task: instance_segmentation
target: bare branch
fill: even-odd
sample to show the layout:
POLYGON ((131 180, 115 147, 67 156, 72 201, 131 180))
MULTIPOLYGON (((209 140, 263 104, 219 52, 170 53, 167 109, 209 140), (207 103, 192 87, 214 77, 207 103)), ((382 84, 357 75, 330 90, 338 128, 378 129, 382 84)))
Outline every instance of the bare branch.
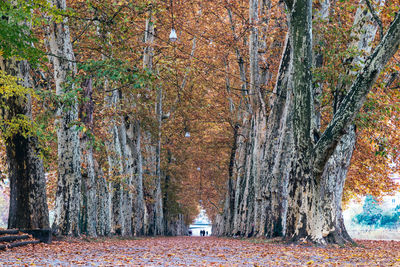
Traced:
POLYGON ((373 18, 378 25, 380 34, 380 39, 381 41, 384 35, 383 26, 383 25, 381 20, 375 11, 370 1, 371 0, 365 0, 367 6, 369 10, 372 15, 373 18))

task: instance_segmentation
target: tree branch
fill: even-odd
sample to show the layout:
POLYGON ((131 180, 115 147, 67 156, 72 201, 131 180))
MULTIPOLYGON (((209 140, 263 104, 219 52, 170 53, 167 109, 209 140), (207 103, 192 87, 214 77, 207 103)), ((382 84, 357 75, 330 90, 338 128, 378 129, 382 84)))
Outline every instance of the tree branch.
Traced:
POLYGON ((293 2, 295 1, 291 0, 283 0, 283 1, 285 4, 288 11, 290 11, 291 10, 293 6, 293 2))
POLYGON ((357 114, 364 103, 367 96, 378 76, 387 63, 397 51, 400 44, 400 12, 398 12, 394 20, 390 26, 386 34, 366 62, 365 66, 358 73, 356 79, 352 85, 350 91, 343 100, 336 113, 314 148, 315 158, 313 169, 316 177, 320 177, 322 174, 327 161, 332 154, 338 142, 345 132, 345 128, 353 122, 357 114))
POLYGON ((367 6, 373 18, 378 25, 380 34, 380 40, 382 40, 384 35, 382 22, 377 14, 374 9, 370 1, 371 0, 365 0, 367 6))

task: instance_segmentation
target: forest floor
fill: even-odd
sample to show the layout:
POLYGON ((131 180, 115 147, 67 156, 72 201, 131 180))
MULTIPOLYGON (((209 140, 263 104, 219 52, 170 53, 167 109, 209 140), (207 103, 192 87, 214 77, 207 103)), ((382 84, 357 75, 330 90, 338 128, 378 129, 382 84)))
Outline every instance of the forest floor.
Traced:
POLYGON ((144 238, 132 240, 123 240, 114 238, 108 239, 87 240, 81 239, 68 239, 61 241, 54 241, 50 244, 39 244, 16 248, 6 251, 0 251, 0 266, 27 266, 31 265, 46 266, 52 265, 63 266, 77 265, 90 266, 200 266, 298 266, 306 265, 327 266, 400 266, 400 241, 358 241, 359 246, 342 248, 333 246, 324 248, 305 245, 290 245, 259 239, 252 239, 246 240, 210 237, 159 237, 157 238, 144 238))

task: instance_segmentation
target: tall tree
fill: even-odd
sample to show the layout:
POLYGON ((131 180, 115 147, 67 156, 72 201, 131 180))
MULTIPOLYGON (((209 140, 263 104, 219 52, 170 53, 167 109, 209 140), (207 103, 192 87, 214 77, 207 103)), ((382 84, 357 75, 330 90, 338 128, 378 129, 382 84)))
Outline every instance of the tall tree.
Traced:
MULTIPOLYGON (((57 112, 58 164, 58 177, 56 197, 55 218, 52 228, 55 233, 66 235, 80 235, 79 224, 81 189, 80 143, 77 127, 78 117, 78 105, 76 91, 77 86, 68 78, 73 78, 76 74, 76 65, 74 51, 73 51, 67 17, 63 17, 62 20, 53 19, 49 24, 47 28, 49 52, 50 52, 49 58, 53 65, 56 93, 60 100, 59 106, 57 112)), ((63 11, 67 10, 66 0, 49 0, 49 4, 53 7, 63 11)))
POLYGON ((1 132, 5 142, 8 170, 8 176, 10 183, 10 201, 8 223, 8 228, 42 229, 49 227, 49 217, 46 192, 46 182, 41 150, 34 126, 32 112, 32 99, 35 87, 31 74, 32 70, 31 63, 37 64, 38 50, 32 46, 36 39, 32 37, 31 26, 35 18, 32 14, 32 8, 23 2, 15 1, 3 1, 0 5, 0 27, 2 31, 0 35, 0 71, 1 75, 0 108, 1 132))
MULTIPOLYGON (((163 198, 162 195, 161 180, 162 176, 161 169, 161 137, 162 115, 162 89, 160 86, 157 90, 157 95, 155 107, 157 124, 156 137, 152 137, 150 132, 145 133, 143 137, 147 140, 148 146, 146 149, 148 152, 148 157, 146 158, 146 162, 149 166, 149 174, 155 178, 154 201, 152 218, 153 222, 151 224, 152 229, 151 230, 154 235, 164 235, 164 217, 162 203, 163 198), (152 141, 153 139, 157 140, 155 146, 152 141)), ((155 36, 155 20, 153 16, 154 11, 150 8, 148 18, 146 19, 145 38, 144 38, 146 45, 143 56, 143 67, 148 71, 154 71, 153 60, 154 53, 153 48, 155 36)))
POLYGON ((93 143, 88 133, 92 131, 93 127, 93 115, 94 107, 93 96, 92 78, 87 78, 82 83, 84 103, 81 106, 79 111, 80 119, 83 124, 83 133, 81 139, 81 146, 83 158, 83 163, 86 168, 82 175, 82 188, 81 221, 81 231, 89 236, 93 237, 97 236, 96 225, 97 227, 97 203, 96 199, 97 191, 96 183, 95 160, 93 154, 93 143))
POLYGON ((327 222, 319 219, 324 216, 321 211, 320 204, 317 196, 321 195, 320 188, 321 176, 329 158, 332 154, 344 132, 345 128, 353 121, 378 75, 389 60, 396 52, 400 43, 400 14, 396 15, 386 34, 367 60, 364 67, 358 72, 356 78, 330 123, 315 145, 312 141, 310 135, 312 115, 312 103, 311 84, 312 78, 310 69, 311 51, 311 20, 312 14, 311 1, 286 1, 287 8, 290 12, 289 20, 291 40, 293 40, 293 65, 292 84, 294 92, 294 111, 293 126, 295 155, 294 160, 294 166, 290 173, 289 188, 289 201, 287 219, 287 230, 286 235, 293 240, 307 239, 320 243, 326 242, 324 230, 327 222))
POLYGON ((47 204, 45 175, 43 163, 40 153, 40 149, 37 137, 30 127, 32 127, 32 97, 31 92, 22 88, 33 88, 32 80, 29 75, 30 65, 26 60, 17 60, 13 58, 6 59, 0 56, 1 71, 1 81, 0 97, 1 117, 2 125, 1 129, 4 140, 5 139, 8 170, 8 176, 10 183, 10 199, 8 223, 8 228, 31 229, 44 229, 49 227, 49 216, 47 204))
MULTIPOLYGON (((341 205, 344 185, 353 152, 355 148, 356 138, 355 125, 351 125, 346 128, 345 132, 328 161, 325 167, 321 180, 321 209, 325 212, 324 217, 320 220, 327 220, 327 226, 323 232, 326 238, 332 242, 341 244, 352 241, 345 228, 343 218, 341 205), (330 224, 335 221, 335 225, 330 224)), ((351 40, 348 50, 352 51, 351 56, 347 57, 344 61, 350 63, 346 65, 346 73, 339 76, 340 79, 334 92, 333 111, 336 112, 345 94, 349 91, 351 84, 349 80, 354 79, 356 73, 353 69, 363 67, 366 59, 366 55, 370 54, 372 48, 372 44, 378 29, 378 23, 374 23, 373 15, 364 1, 360 1, 354 20, 351 33, 350 32, 351 40)), ((317 122, 315 126, 319 134, 320 131, 320 124, 318 119, 321 115, 316 111, 317 122)), ((315 55, 314 49, 314 58, 319 57, 319 64, 314 67, 321 67, 322 63, 321 55, 315 55)), ((329 5, 329 1, 325 1, 325 5, 329 5)), ((318 87, 313 90, 320 90, 318 87)), ((381 10, 373 8, 379 12, 381 10)), ((326 18, 328 15, 322 15, 326 18)), ((328 10, 326 8, 321 10, 328 10)), ((314 40, 316 35, 314 33, 314 40)))

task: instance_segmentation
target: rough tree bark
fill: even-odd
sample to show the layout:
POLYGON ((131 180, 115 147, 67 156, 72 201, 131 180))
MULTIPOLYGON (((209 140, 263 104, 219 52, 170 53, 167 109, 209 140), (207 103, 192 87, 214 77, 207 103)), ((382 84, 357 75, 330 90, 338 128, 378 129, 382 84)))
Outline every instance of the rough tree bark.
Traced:
POLYGON ((161 169, 161 141, 162 119, 162 88, 160 87, 157 91, 156 111, 157 121, 157 133, 156 156, 156 189, 154 197, 155 197, 155 235, 164 235, 165 230, 164 227, 164 223, 163 200, 163 195, 161 187, 161 180, 163 175, 161 169))
POLYGON ((288 16, 289 22, 289 39, 293 49, 292 64, 292 69, 289 86, 293 88, 294 99, 293 106, 293 156, 292 167, 289 173, 288 202, 288 206, 285 235, 292 237, 295 240, 303 236, 308 231, 308 227, 313 223, 313 210, 315 203, 315 181, 312 176, 311 155, 310 147, 312 147, 312 143, 310 135, 311 129, 311 115, 313 111, 311 64, 312 54, 312 23, 311 18, 312 0, 300 0, 293 2, 292 6, 288 6, 289 12, 288 16))
MULTIPOLYGON (((76 67, 75 58, 71 43, 68 22, 66 17, 60 22, 51 22, 48 27, 47 31, 48 37, 48 45, 51 53, 49 57, 53 64, 56 89, 56 94, 60 96, 61 102, 57 111, 58 118, 56 123, 57 125, 58 149, 58 179, 56 195, 55 214, 55 219, 52 227, 55 234, 72 235, 80 235, 79 223, 81 188, 80 144, 76 123, 78 119, 78 105, 76 96, 69 97, 74 91, 76 85, 67 82, 67 76, 74 77, 76 73, 76 67)), ((66 10, 66 0, 49 0, 50 5, 62 10, 66 10)))
MULTIPOLYGON (((94 170, 95 174, 96 199, 96 231, 97 235, 102 236, 108 236, 116 232, 113 228, 113 215, 112 208, 113 184, 110 180, 110 174, 117 168, 115 159, 115 152, 113 152, 113 148, 116 146, 111 142, 116 140, 113 136, 112 141, 108 141, 105 142, 106 146, 108 165, 108 177, 105 176, 101 166, 100 167, 97 159, 93 159, 94 170)), ((97 22, 97 28, 96 28, 98 37, 104 40, 108 39, 107 38, 107 34, 103 30, 97 22)), ((106 93, 104 98, 105 102, 108 107, 112 107, 113 96, 106 93)), ((108 81, 109 80, 105 79, 104 84, 104 89, 107 90, 108 86, 108 81)), ((111 132, 114 133, 114 129, 115 125, 113 123, 110 127, 111 132)), ((101 55, 101 59, 104 60, 106 59, 105 55, 101 55)))
MULTIPOLYGON (((136 232, 134 224, 135 220, 133 212, 134 206, 134 195, 136 188, 132 188, 134 185, 135 177, 134 177, 136 169, 142 169, 134 165, 138 162, 134 156, 136 148, 136 143, 133 143, 129 124, 119 112, 119 108, 123 99, 123 94, 120 90, 116 90, 110 87, 110 81, 106 78, 104 82, 105 97, 105 101, 108 107, 113 110, 114 114, 110 125, 111 139, 106 142, 108 162, 108 175, 111 181, 111 222, 112 233, 124 236, 132 236, 136 232)), ((102 28, 98 27, 97 31, 100 38, 107 40, 107 34, 102 28)), ((107 60, 106 56, 102 54, 102 60, 107 60)), ((103 188, 100 192, 107 192, 107 188, 103 188)), ((107 185, 107 180, 104 185, 107 185)), ((139 147, 140 150, 140 142, 139 147)))
MULTIPOLYGON (((229 226, 227 225, 226 229, 232 229, 232 234, 250 236, 254 235, 254 230, 259 221, 258 212, 260 208, 258 201, 260 185, 259 175, 261 170, 261 165, 264 158, 266 116, 265 118, 266 109, 264 98, 264 87, 268 80, 268 68, 263 57, 266 48, 266 44, 263 37, 266 33, 266 29, 259 26, 263 22, 266 26, 268 21, 261 21, 259 13, 264 18, 267 16, 265 11, 270 1, 263 1, 259 7, 259 1, 250 1, 249 14, 249 20, 251 24, 251 29, 249 43, 249 54, 250 58, 249 67, 250 81, 247 83, 244 63, 239 50, 236 48, 236 56, 238 60, 243 92, 249 102, 246 106, 246 110, 240 113, 242 121, 235 137, 236 151, 234 169, 232 173, 236 182, 234 200, 229 201, 235 206, 224 209, 233 211, 233 219, 229 226), (249 89, 248 95, 247 88, 249 89)), ((233 33, 235 36, 235 30, 230 9, 228 7, 228 15, 230 19, 233 33)))

